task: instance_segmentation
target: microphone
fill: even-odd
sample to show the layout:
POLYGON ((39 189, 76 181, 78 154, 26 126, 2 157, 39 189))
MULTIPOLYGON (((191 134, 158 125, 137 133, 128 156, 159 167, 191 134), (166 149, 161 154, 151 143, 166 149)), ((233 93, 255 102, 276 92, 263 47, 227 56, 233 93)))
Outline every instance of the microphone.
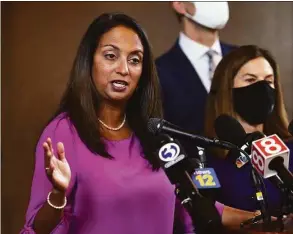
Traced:
MULTIPOLYGON (((243 145, 242 144, 241 149, 245 151, 248 155, 251 160, 251 145, 253 141, 260 139, 266 136, 262 133, 258 131, 251 133, 246 135, 243 145)), ((248 158, 246 156, 241 153, 240 154, 236 161, 236 165, 239 169, 240 168, 245 165, 245 164, 249 162, 248 158)))
POLYGON ((191 133, 182 130, 182 129, 175 125, 170 123, 163 119, 154 118, 150 118, 148 122, 148 130, 155 135, 162 133, 166 133, 169 134, 186 139, 190 139, 195 141, 198 147, 199 146, 205 148, 205 147, 214 146, 226 149, 232 149, 237 148, 237 147, 229 142, 221 141, 217 139, 211 139, 191 133))
MULTIPOLYGON (((221 114, 223 115, 218 116, 214 123, 215 132, 220 139, 230 142, 241 148, 243 150, 251 157, 249 154, 251 153, 251 145, 252 141, 262 138, 266 135, 258 131, 250 134, 247 134, 241 124, 234 118, 226 114, 221 114)), ((247 156, 240 152, 240 156, 236 159, 236 165, 239 169, 240 168, 249 162, 250 160, 247 156)))
MULTIPOLYGON (((243 149, 247 152, 251 152, 250 158, 253 165, 264 178, 273 177, 269 179, 274 184, 279 187, 281 183, 279 178, 273 175, 279 174, 278 175, 286 184, 292 181, 290 173, 287 169, 289 164, 289 150, 280 138, 276 136, 276 138, 266 137, 263 133, 259 132, 254 132, 250 134, 246 135, 244 130, 242 126, 237 120, 232 117, 228 115, 223 114, 218 117, 215 121, 215 130, 220 139, 230 141, 243 149), (258 149, 260 149, 260 153, 257 154, 256 148, 252 146, 257 142, 258 149), (276 159, 271 162, 272 158, 280 157, 284 160, 276 159), (271 161, 270 168, 268 166, 271 161), (228 128, 231 131, 227 131, 228 128)), ((240 168, 248 162, 247 158, 242 155, 236 160, 237 167, 240 168)), ((291 120, 290 126, 293 125, 291 120)))
POLYGON ((278 175, 283 182, 289 189, 293 191, 293 176, 291 172, 287 169, 289 165, 289 149, 279 137, 275 134, 270 136, 257 140, 252 143, 252 163, 257 170, 264 178, 268 178, 273 176, 278 175))
MULTIPOLYGON (((221 114, 223 115, 218 116, 214 123, 214 127, 217 135, 222 139, 230 141, 235 144, 239 147, 246 152, 250 152, 251 143, 254 138, 263 137, 262 133, 258 132, 252 133, 254 134, 247 135, 243 127, 237 120, 230 116, 225 114, 221 114)), ((252 173, 252 179, 256 190, 255 197, 259 203, 261 212, 261 216, 265 223, 270 223, 270 217, 268 213, 268 204, 266 196, 263 196, 262 189, 262 180, 255 169, 252 165, 251 175, 252 173)), ((240 151, 240 156, 236 160, 236 166, 239 168, 245 165, 246 163, 251 161, 248 154, 243 154, 240 151)))
MULTIPOLYGON (((253 166, 253 162, 251 159, 251 152, 252 142, 267 137, 263 133, 259 132, 254 132, 250 134, 245 134, 245 131, 242 126, 237 120, 230 116, 226 115, 220 115, 215 122, 215 128, 217 135, 221 138, 219 139, 228 140, 235 144, 243 150, 250 154, 249 158, 242 154, 236 160, 236 166, 239 168, 243 166, 250 161, 253 166), (227 132, 227 129, 232 130, 227 132)), ((279 189, 282 194, 282 211, 285 215, 291 208, 286 203, 290 204, 292 200, 289 189, 287 189, 284 183, 279 176, 276 175, 271 177, 267 178, 271 183, 279 189)), ((265 199, 264 201, 258 200, 260 202, 262 214, 266 215, 266 210, 267 202, 265 199)), ((256 186, 257 191, 260 191, 259 181, 257 178, 255 181, 255 176, 253 176, 254 183, 256 186)), ((255 174, 256 169, 253 168, 253 174, 255 174)))
POLYGON ((225 114, 221 114, 221 115, 217 117, 214 123, 215 132, 219 138, 225 141, 231 142, 237 146, 241 146, 246 136, 246 133, 244 129, 240 123, 234 118, 229 115, 225 114))
POLYGON ((191 167, 187 156, 184 150, 178 141, 166 134, 162 134, 157 136, 158 141, 159 139, 158 150, 155 152, 159 159, 161 167, 162 168, 172 184, 176 185, 176 196, 181 200, 181 204, 186 208, 192 219, 196 232, 200 234, 215 233, 223 228, 222 225, 221 218, 213 202, 200 194, 197 187, 194 182, 199 179, 200 176, 194 174, 190 175, 191 167))

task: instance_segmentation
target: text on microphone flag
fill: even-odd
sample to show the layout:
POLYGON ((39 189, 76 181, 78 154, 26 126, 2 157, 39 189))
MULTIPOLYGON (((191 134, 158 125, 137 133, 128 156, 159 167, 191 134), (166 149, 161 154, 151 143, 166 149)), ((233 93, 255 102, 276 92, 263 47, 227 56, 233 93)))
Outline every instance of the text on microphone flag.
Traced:
POLYGON ((192 176, 192 179, 194 183, 198 189, 205 189, 216 188, 220 188, 221 186, 216 174, 213 168, 196 168, 192 176))

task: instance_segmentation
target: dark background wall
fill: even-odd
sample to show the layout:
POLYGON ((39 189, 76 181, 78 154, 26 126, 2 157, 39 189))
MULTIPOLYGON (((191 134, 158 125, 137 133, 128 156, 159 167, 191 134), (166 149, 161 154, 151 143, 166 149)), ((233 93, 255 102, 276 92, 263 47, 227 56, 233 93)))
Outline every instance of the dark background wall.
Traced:
MULTIPOLYGON (((156 56, 160 55, 173 44, 178 34, 179 26, 168 2, 1 2, 2 52, 2 153, 2 231, 6 234, 18 233, 24 222, 25 213, 28 203, 34 164, 34 147, 43 126, 56 108, 67 81, 69 72, 79 43, 82 36, 91 21, 101 13, 111 11, 122 11, 136 18, 147 31, 156 56)), ((293 22, 293 2, 230 2, 231 15, 229 23, 221 33, 222 40, 235 44, 257 44, 271 50, 276 57, 280 65, 287 110, 291 119, 293 115, 293 22)))

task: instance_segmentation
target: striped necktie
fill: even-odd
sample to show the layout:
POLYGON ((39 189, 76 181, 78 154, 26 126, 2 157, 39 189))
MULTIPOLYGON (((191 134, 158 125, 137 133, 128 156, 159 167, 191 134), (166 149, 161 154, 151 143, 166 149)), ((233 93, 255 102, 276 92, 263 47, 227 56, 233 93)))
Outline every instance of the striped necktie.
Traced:
POLYGON ((214 53, 212 50, 208 50, 210 51, 206 51, 208 52, 206 53, 208 57, 208 62, 209 74, 209 78, 212 79, 213 77, 214 72, 215 68, 215 64, 213 59, 214 53))

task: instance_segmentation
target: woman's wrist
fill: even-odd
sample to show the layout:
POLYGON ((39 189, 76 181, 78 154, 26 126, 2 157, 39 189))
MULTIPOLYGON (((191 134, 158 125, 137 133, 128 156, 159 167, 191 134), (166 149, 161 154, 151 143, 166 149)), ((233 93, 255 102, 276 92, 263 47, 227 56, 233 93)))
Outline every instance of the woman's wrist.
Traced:
POLYGON ((48 195, 48 203, 52 206, 51 204, 53 204, 53 205, 58 207, 63 206, 66 202, 66 195, 65 191, 61 191, 57 189, 53 188, 49 194, 48 195))
POLYGON ((253 212, 253 218, 258 216, 261 215, 261 211, 259 210, 255 210, 257 211, 253 212))
POLYGON ((61 196, 61 195, 65 196, 66 192, 64 191, 62 191, 56 188, 53 188, 51 191, 52 194, 57 194, 61 196))

